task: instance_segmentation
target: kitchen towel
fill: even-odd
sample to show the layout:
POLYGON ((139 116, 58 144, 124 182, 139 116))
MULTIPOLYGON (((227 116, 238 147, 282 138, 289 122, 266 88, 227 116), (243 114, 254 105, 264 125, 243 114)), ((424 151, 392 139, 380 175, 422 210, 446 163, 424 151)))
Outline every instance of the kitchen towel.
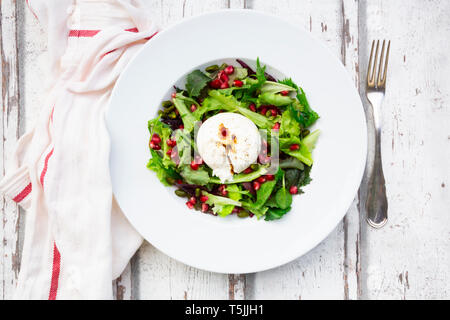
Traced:
MULTIPOLYGON (((115 81, 130 60, 157 31, 144 4, 138 0, 27 0, 30 9, 48 33, 49 72, 46 78, 47 84, 43 91, 47 101, 41 106, 40 114, 35 126, 18 141, 16 150, 5 176, 0 183, 0 191, 27 210, 22 259, 15 299, 109 299, 113 297, 112 280, 118 277, 142 242, 142 238, 127 221, 113 197, 109 169, 110 141, 104 118, 115 81)), ((123 108, 133 108, 125 104, 123 108)))

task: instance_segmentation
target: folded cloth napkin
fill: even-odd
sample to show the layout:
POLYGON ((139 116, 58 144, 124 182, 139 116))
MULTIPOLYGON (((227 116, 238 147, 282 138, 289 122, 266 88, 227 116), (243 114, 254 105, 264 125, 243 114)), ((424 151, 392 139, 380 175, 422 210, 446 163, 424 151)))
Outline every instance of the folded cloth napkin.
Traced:
POLYGON ((24 299, 112 299, 112 280, 118 277, 142 242, 142 238, 128 222, 113 198, 109 169, 110 140, 104 119, 113 86, 121 72, 130 60, 138 51, 156 32, 156 27, 150 20, 144 4, 137 0, 27 0, 29 7, 48 32, 48 47, 50 60, 49 85, 45 93, 47 97, 35 126, 19 140, 15 154, 6 175, 0 183, 0 191, 27 210, 24 242, 21 267, 15 298, 24 299))

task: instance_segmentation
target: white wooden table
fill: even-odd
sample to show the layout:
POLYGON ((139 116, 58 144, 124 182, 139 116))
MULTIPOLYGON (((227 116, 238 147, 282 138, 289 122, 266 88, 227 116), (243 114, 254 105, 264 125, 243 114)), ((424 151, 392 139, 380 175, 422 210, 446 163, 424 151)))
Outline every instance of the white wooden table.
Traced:
MULTIPOLYGON (((364 90, 363 82, 367 65, 369 44, 372 39, 387 38, 392 40, 388 89, 383 111, 382 149, 387 187, 390 221, 382 230, 371 229, 364 221, 364 183, 346 217, 320 245, 304 256, 289 264, 273 270, 249 275, 227 275, 204 272, 176 262, 145 242, 123 275, 114 285, 117 299, 308 299, 321 298, 344 299, 429 299, 450 298, 450 12, 450 1, 443 0, 215 0, 145 0, 152 10, 153 17, 164 27, 183 18, 209 11, 228 8, 244 8, 265 11, 279 15, 308 30, 323 41, 342 60, 363 96, 364 90)), ((0 145, 0 164, 2 171, 18 137, 31 127, 38 114, 42 101, 41 84, 47 58, 46 35, 25 5, 25 1, 3 0, 1 4, 2 116, 1 127, 3 139, 0 145)), ((2 218, 0 226, 0 298, 9 299, 12 295, 19 270, 25 214, 12 202, 2 199, 2 218)), ((369 123, 372 115, 367 111, 369 123)))

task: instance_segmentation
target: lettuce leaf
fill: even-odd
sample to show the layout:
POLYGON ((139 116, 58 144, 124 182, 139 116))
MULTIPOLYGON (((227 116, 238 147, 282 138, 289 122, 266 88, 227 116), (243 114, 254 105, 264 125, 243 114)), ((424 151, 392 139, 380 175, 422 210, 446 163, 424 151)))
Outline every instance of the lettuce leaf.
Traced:
POLYGON ((211 194, 205 191, 202 191, 202 195, 204 195, 208 197, 208 199, 205 203, 211 206, 214 213, 218 213, 224 208, 222 207, 229 205, 242 207, 242 203, 238 201, 232 199, 211 194))
POLYGON ((258 104, 261 105, 274 105, 280 107, 289 105, 294 102, 294 99, 293 99, 288 96, 284 96, 280 94, 267 92, 259 95, 258 100, 258 104))
POLYGON ((199 170, 192 170, 190 166, 191 165, 183 165, 181 169, 180 173, 186 182, 190 184, 203 186, 209 183, 209 175, 207 171, 203 168, 201 167, 197 169, 199 170))
POLYGON ((279 93, 283 91, 297 91, 297 89, 288 85, 279 82, 267 81, 262 85, 261 89, 261 93, 279 93))
MULTIPOLYGON (((225 182, 224 184, 233 184, 237 183, 250 182, 258 178, 259 177, 268 173, 268 165, 264 165, 266 166, 262 166, 257 170, 247 174, 243 173, 235 174, 232 181, 225 182)), ((218 184, 222 184, 222 183, 219 178, 213 177, 211 178, 210 179, 210 183, 218 184)))
POLYGON ((176 98, 174 100, 173 98, 174 104, 180 115, 183 122, 184 128, 186 130, 190 133, 193 129, 197 120, 196 118, 186 106, 184 100, 185 99, 178 97, 182 94, 178 93, 176 98))
MULTIPOLYGON (((242 194, 238 185, 236 184, 231 184, 233 185, 228 185, 226 189, 228 192, 228 196, 230 199, 238 201, 242 199, 242 194)), ((218 212, 219 216, 223 217, 227 216, 232 213, 235 207, 235 205, 226 205, 218 212)))
POLYGON ((176 171, 173 168, 164 166, 162 160, 157 151, 151 149, 152 158, 148 161, 147 168, 153 171, 157 174, 158 179, 160 180, 163 185, 168 186, 173 185, 174 181, 179 179, 180 177, 176 171))

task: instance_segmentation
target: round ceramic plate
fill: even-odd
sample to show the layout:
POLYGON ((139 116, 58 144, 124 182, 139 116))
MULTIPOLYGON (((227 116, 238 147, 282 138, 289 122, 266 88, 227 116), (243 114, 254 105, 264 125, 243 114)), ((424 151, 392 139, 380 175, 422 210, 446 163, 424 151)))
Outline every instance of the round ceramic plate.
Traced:
POLYGON ((353 83, 340 61, 320 42, 304 31, 279 18, 248 10, 227 10, 187 19, 161 32, 148 43, 123 72, 114 89, 111 104, 107 114, 107 124, 112 139, 110 165, 114 194, 121 208, 131 223, 152 245, 173 258, 191 266, 210 271, 225 273, 246 273, 260 271, 276 267, 296 259, 314 247, 330 233, 344 216, 358 189, 364 169, 366 156, 366 124, 362 103, 353 83), (149 158, 147 121, 155 117, 162 101, 168 98, 174 84, 182 85, 186 74, 195 69, 223 61, 231 62, 239 57, 253 66, 257 56, 268 68, 268 72, 279 78, 289 76, 304 89, 313 108, 321 117, 315 126, 322 131, 314 153, 313 182, 303 189, 305 193, 294 198, 292 210, 279 221, 268 222, 254 218, 242 219, 235 216, 221 218, 188 209, 184 199, 176 197, 173 188, 163 186, 154 173, 145 168, 149 158))

